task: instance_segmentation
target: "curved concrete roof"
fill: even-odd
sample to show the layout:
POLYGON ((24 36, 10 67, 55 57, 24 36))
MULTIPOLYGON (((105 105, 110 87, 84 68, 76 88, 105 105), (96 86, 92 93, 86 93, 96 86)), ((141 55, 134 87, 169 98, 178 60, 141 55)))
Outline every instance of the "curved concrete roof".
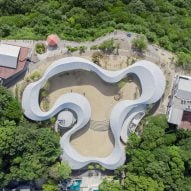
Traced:
POLYGON ((74 111, 77 116, 77 122, 74 127, 62 136, 60 140, 61 147, 63 151, 62 159, 68 161, 72 169, 79 169, 91 163, 98 163, 108 169, 115 169, 124 164, 126 156, 124 147, 120 140, 121 129, 126 127, 122 126, 136 107, 136 113, 140 109, 141 112, 144 106, 158 101, 164 93, 165 85, 165 78, 159 67, 148 61, 139 61, 127 68, 117 71, 111 71, 105 70, 88 60, 76 57, 68 57, 56 61, 50 66, 48 68, 40 80, 30 84, 26 88, 23 93, 22 104, 25 116, 33 120, 40 121, 48 119, 64 109, 67 108, 74 111), (110 155, 104 158, 94 157, 86 157, 79 154, 70 144, 70 136, 86 125, 90 119, 91 115, 91 108, 87 99, 82 95, 75 93, 68 93, 63 95, 58 99, 56 101, 54 105, 49 111, 45 112, 40 109, 38 99, 40 90, 49 78, 64 71, 76 70, 78 69, 92 71, 105 81, 109 83, 115 83, 126 77, 128 74, 133 73, 139 78, 142 88, 142 93, 139 99, 135 100, 128 100, 120 101, 113 109, 110 116, 110 126, 114 137, 115 143, 114 149, 110 155))
POLYGON ((57 121, 60 126, 64 128, 64 127, 68 128, 66 127, 71 127, 71 126, 75 121, 75 120, 74 116, 72 112, 67 110, 65 110, 63 111, 58 114, 57 121))

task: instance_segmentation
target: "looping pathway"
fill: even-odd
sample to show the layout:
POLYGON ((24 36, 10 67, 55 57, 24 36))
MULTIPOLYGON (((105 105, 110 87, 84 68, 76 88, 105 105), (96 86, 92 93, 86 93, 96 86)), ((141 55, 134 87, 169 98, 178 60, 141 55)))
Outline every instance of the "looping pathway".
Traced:
POLYGON ((140 109, 141 112, 145 105, 157 102, 163 94, 165 89, 165 78, 161 70, 154 64, 148 61, 139 61, 127 68, 117 71, 111 71, 105 70, 90 61, 76 57, 70 57, 62 59, 56 61, 50 66, 48 68, 40 80, 30 84, 26 88, 23 93, 22 104, 25 116, 33 120, 40 121, 48 119, 52 117, 64 109, 69 109, 75 112, 77 116, 77 122, 72 129, 71 129, 62 136, 60 140, 61 147, 63 151, 62 159, 68 161, 72 169, 79 169, 91 163, 98 163, 108 169, 115 169, 124 164, 126 155, 124 147, 120 140, 121 132, 124 127, 125 122, 130 117, 129 115, 136 107, 136 112, 140 109), (129 74, 134 74, 139 78, 142 88, 142 93, 139 99, 135 100, 124 100, 115 105, 110 116, 110 127, 114 137, 115 143, 113 151, 109 156, 101 158, 102 157, 88 157, 80 155, 70 144, 70 138, 73 134, 81 129, 89 122, 91 115, 91 108, 87 99, 82 95, 75 93, 69 93, 65 94, 58 99, 56 101, 53 107, 48 112, 44 112, 40 109, 39 102, 39 92, 48 79, 60 73, 79 69, 96 72, 95 73, 103 80, 109 83, 115 83, 126 77, 129 74))

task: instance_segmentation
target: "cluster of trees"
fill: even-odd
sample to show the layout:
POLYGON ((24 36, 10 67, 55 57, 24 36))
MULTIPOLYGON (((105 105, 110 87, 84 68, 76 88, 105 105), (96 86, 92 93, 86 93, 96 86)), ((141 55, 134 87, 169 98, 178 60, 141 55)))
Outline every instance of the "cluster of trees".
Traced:
POLYGON ((30 39, 40 39, 44 38, 51 33, 57 33, 61 38, 73 40, 91 40, 115 29, 120 29, 145 34, 148 40, 158 44, 169 50, 176 52, 183 52, 187 54, 191 51, 191 0, 106 0, 47 0, 49 1, 43 0, 39 1, 35 0, 17 0, 12 3, 12 0, 0 0, 0 37, 3 38, 30 39))
POLYGON ((189 54, 183 52, 180 52, 177 54, 178 58, 178 65, 182 67, 184 69, 186 69, 191 70, 191 53, 189 54))
POLYGON ((46 49, 46 45, 43 43, 37 43, 35 47, 35 49, 36 53, 41 54, 45 53, 46 49))
POLYGON ((48 128, 48 125, 44 125, 36 123, 32 123, 28 121, 24 118, 22 114, 22 110, 19 102, 13 97, 12 93, 5 88, 0 85, 0 188, 14 184, 16 182, 31 181, 43 178, 52 180, 52 185, 57 183, 61 179, 70 177, 71 170, 67 164, 60 164, 58 159, 61 153, 59 142, 59 136, 50 128, 48 128))
POLYGON ((116 47, 114 44, 114 40, 112 39, 104 41, 102 44, 100 44, 98 48, 103 52, 109 54, 113 52, 116 47))
POLYGON ((137 191, 142 190, 149 191, 147 190, 164 191, 189 191, 191 187, 191 131, 181 130, 183 129, 178 130, 174 129, 168 125, 165 115, 159 115, 157 116, 149 117, 146 121, 144 126, 144 130, 141 136, 139 137, 134 134, 131 136, 127 146, 127 158, 128 162, 123 166, 120 169, 116 170, 116 181, 109 181, 105 180, 100 186, 100 191, 133 191, 131 190, 137 191), (126 176, 122 177, 123 172, 126 176))
POLYGON ((138 37, 134 39, 133 38, 132 44, 132 48, 140 52, 142 52, 147 49, 147 39, 143 36, 139 36, 141 37, 138 37))

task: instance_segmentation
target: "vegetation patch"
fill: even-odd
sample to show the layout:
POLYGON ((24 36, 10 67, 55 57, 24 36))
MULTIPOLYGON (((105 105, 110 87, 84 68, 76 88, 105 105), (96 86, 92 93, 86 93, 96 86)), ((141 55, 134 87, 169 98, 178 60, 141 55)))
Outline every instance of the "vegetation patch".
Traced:
POLYGON ((42 54, 46 52, 46 45, 43 43, 37 43, 35 46, 35 50, 37 54, 42 54))

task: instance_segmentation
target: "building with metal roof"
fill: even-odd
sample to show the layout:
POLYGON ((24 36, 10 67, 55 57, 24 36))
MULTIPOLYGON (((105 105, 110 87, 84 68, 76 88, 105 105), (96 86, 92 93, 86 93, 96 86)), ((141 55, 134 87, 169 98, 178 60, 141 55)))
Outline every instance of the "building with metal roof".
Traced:
POLYGON ((2 66, 10 68, 16 68, 17 66, 19 54, 21 48, 17 46, 14 46, 6 44, 0 44, 0 66, 2 66))
POLYGON ((29 53, 29 49, 25 47, 21 47, 12 45, 4 44, 0 44, 0 84, 8 87, 14 84, 20 76, 21 78, 22 74, 24 74, 27 69, 27 60, 29 53))
POLYGON ((168 121, 171 124, 173 124, 179 127, 180 128, 187 128, 185 129, 191 128, 191 77, 187 76, 183 76, 177 75, 174 79, 173 86, 169 102, 167 109, 168 121))

